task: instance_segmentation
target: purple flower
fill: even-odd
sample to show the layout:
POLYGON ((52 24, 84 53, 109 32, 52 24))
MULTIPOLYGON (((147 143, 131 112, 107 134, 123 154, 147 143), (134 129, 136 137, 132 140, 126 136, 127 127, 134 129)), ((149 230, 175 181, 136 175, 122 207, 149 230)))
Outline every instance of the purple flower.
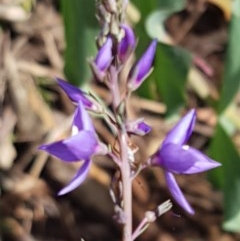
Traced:
POLYGON ((88 109, 89 110, 93 111, 96 113, 100 113, 102 112, 102 108, 96 101, 91 99, 85 92, 78 88, 72 85, 60 78, 56 77, 58 84, 64 91, 72 102, 76 104, 80 101, 83 103, 84 107, 88 109))
POLYGON ((102 47, 99 50, 95 59, 95 60, 90 63, 93 71, 96 77, 100 80, 102 80, 105 76, 105 72, 109 67, 111 64, 113 58, 112 53, 112 47, 113 45, 112 40, 109 36, 106 41, 102 47))
POLYGON ((67 186, 62 189, 58 194, 62 195, 67 193, 78 187, 86 178, 89 171, 90 166, 91 162, 91 157, 95 154, 105 154, 107 151, 106 147, 101 143, 99 143, 93 124, 81 101, 79 101, 74 115, 72 129, 72 136, 66 139, 49 144, 41 145, 39 149, 43 150, 56 157, 61 159, 66 162, 71 162, 82 161, 84 162, 77 173, 67 186))
POLYGON ((221 164, 211 159, 199 151, 185 144, 188 140, 192 133, 193 129, 196 119, 196 110, 191 110, 184 116, 168 134, 162 144, 162 147, 152 156, 151 160, 151 164, 160 166, 164 171, 166 182, 170 192, 178 204, 186 211, 190 214, 194 214, 194 211, 190 205, 185 198, 178 185, 175 179, 173 174, 191 174, 203 172, 217 167, 221 165, 221 164))
POLYGON ((133 134, 141 136, 143 136, 147 134, 151 131, 151 127, 144 122, 143 118, 140 118, 142 119, 138 119, 133 121, 128 121, 126 124, 126 128, 127 132, 133 134))
POLYGON ((128 25, 124 24, 120 27, 124 30, 125 34, 123 38, 119 44, 118 49, 118 55, 121 62, 125 62, 132 53, 136 45, 136 41, 135 36, 133 31, 128 25))
POLYGON ((112 40, 109 36, 104 44, 99 50, 96 57, 94 63, 98 66, 99 70, 104 71, 110 66, 113 57, 112 56, 112 40))
POLYGON ((157 44, 157 40, 153 40, 145 52, 139 60, 132 68, 130 71, 128 79, 128 88, 132 91, 136 90, 142 83, 150 73, 151 71, 152 65, 154 58, 156 50, 157 44))

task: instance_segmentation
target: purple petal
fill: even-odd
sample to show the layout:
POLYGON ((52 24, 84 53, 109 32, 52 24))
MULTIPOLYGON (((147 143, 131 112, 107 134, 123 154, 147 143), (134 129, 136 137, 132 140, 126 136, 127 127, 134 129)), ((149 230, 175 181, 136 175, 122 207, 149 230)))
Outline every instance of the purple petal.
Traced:
POLYGON ((129 75, 129 79, 128 86, 131 90, 136 90, 141 84, 147 76, 149 73, 149 72, 151 69, 155 54, 157 45, 157 40, 154 40, 149 46, 145 52, 139 60, 134 66, 131 70, 129 75))
POLYGON ((151 69, 155 54, 157 45, 157 40, 154 40, 149 46, 138 62, 137 61, 136 67, 139 69, 137 77, 137 81, 141 81, 148 73, 150 69, 151 69))
POLYGON ((81 101, 79 101, 76 109, 74 115, 73 122, 72 133, 73 131, 76 135, 79 131, 83 130, 92 131, 94 134, 95 132, 95 130, 91 119, 88 113, 85 109, 81 101))
POLYGON ((99 50, 94 62, 96 62, 95 63, 99 69, 99 70, 104 71, 109 67, 112 61, 112 40, 109 36, 106 41, 102 47, 99 50))
POLYGON ((172 173, 168 172, 165 172, 165 177, 168 188, 171 194, 177 203, 187 212, 192 215, 194 214, 194 210, 193 209, 188 202, 184 196, 177 183, 175 178, 172 173))
POLYGON ((151 131, 151 127, 144 122, 143 118, 139 119, 138 119, 134 121, 131 121, 127 122, 126 127, 126 128, 129 133, 141 136, 143 136, 147 134, 151 131))
POLYGON ((184 172, 184 174, 193 174, 202 172, 215 168, 220 167, 222 164, 213 160, 198 150, 194 148, 188 147, 189 148, 188 150, 189 156, 191 155, 195 158, 195 162, 193 164, 189 169, 184 172))
POLYGON ((165 144, 172 143, 181 145, 183 144, 188 140, 191 135, 195 124, 196 118, 196 111, 193 109, 187 113, 173 128, 167 135, 162 145, 167 145, 165 144))
POLYGON ((77 102, 82 101, 84 106, 90 109, 92 108, 93 104, 85 95, 86 95, 83 91, 76 87, 57 77, 56 79, 58 83, 58 85, 62 88, 69 98, 70 99, 75 103, 79 103, 77 102))
POLYGON ((151 131, 151 127, 148 125, 143 121, 142 122, 138 124, 137 129, 138 129, 138 133, 139 135, 143 135, 147 134, 151 131))
POLYGON ((89 172, 91 162, 90 160, 86 160, 80 168, 74 177, 67 186, 66 186, 57 194, 59 195, 63 195, 70 192, 75 189, 82 184, 83 181, 85 181, 89 172))
POLYGON ((82 131, 77 134, 67 139, 50 144, 43 145, 38 148, 49 153, 50 154, 55 156, 64 161, 70 162, 89 159, 95 152, 95 151, 97 147, 97 141, 94 133, 93 133, 89 131, 82 131))
POLYGON ((119 44, 118 51, 119 58, 121 62, 123 62, 127 60, 127 59, 133 51, 136 45, 136 42, 134 33, 132 29, 128 25, 124 24, 120 27, 124 30, 125 34, 125 35, 119 44))
POLYGON ((158 158, 159 164, 162 168, 168 171, 178 174, 191 174, 203 172, 217 167, 221 165, 220 163, 214 161, 199 151, 195 149, 188 146, 181 146, 173 144, 166 144, 168 145, 164 145, 158 154, 158 158))

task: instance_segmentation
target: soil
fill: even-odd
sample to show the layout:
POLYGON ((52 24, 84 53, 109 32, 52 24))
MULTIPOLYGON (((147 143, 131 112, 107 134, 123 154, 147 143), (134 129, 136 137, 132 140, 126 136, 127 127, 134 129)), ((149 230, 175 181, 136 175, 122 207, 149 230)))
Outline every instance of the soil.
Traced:
MULTIPOLYGON (((68 165, 37 150, 41 143, 51 142, 68 136, 74 106, 55 83, 54 76, 63 76, 64 31, 62 19, 60 15, 58 1, 48 0, 38 0, 29 14, 24 14, 16 10, 16 14, 0 14, 0 154, 0 181, 1 185, 0 214, 0 241, 78 241, 83 239, 87 241, 121 240, 121 226, 114 218, 114 208, 109 193, 110 182, 115 173, 115 166, 106 159, 98 157, 94 160, 88 179, 76 190, 62 197, 57 197, 57 193, 72 177, 78 168, 78 164, 68 165)), ((240 241, 240 235, 224 231, 221 227, 223 219, 223 197, 221 191, 215 189, 208 180, 206 174, 185 176, 176 176, 177 180, 186 197, 197 212, 194 216, 188 216, 175 202, 172 210, 157 219, 137 240, 141 241, 149 240, 156 241, 240 241)), ((190 1, 185 10, 170 17, 166 23, 166 27, 177 43, 193 52, 196 57, 195 65, 207 81, 207 86, 214 97, 220 88, 223 68, 223 60, 227 38, 228 21, 220 8, 207 2, 207 10, 201 11, 201 1, 190 1), (214 73, 210 76, 206 71, 207 66, 214 73), (204 49, 199 49, 199 40, 207 44, 201 44, 204 49), (191 17, 198 11, 198 18, 191 17), (204 29, 206 21, 211 23, 204 29)), ((171 126, 164 118, 166 108, 164 103, 133 96, 129 108, 130 117, 143 116, 154 130, 145 138, 134 138, 132 142, 140 148, 135 158, 140 162, 144 162, 158 147, 171 126)), ((153 210, 160 204, 170 198, 160 167, 143 171, 133 183, 133 207, 134 227, 140 222, 146 211, 153 210)), ((211 106, 203 105, 195 91, 188 88, 190 106, 197 109, 198 119, 190 145, 205 151, 214 130, 216 116, 211 106)), ((114 138, 101 120, 94 120, 95 126, 102 140, 113 143, 114 138)), ((107 101, 111 101, 109 94, 103 87, 92 84, 92 89, 107 101)), ((5 5, 8 9, 18 6, 15 1, 0 0, 0 8, 5 5)))

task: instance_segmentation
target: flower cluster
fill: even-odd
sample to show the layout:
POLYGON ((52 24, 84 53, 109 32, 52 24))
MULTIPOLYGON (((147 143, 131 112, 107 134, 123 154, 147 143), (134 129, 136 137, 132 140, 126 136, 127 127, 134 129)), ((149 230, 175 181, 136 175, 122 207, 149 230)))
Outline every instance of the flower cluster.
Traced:
MULTIPOLYGON (((163 169, 167 185, 172 196, 177 203, 189 214, 193 214, 194 210, 186 200, 175 179, 174 174, 193 174, 206 171, 221 165, 219 163, 211 159, 199 151, 191 147, 186 144, 192 133, 196 119, 196 110, 190 110, 176 125, 168 134, 159 149, 147 160, 146 165, 142 165, 138 168, 132 164, 135 162, 135 152, 129 144, 132 143, 131 134, 142 136, 147 134, 151 131, 151 127, 141 118, 134 120, 128 120, 125 109, 129 94, 137 89, 143 82, 151 72, 154 58, 157 46, 157 41, 153 40, 141 57, 130 69, 126 82, 126 89, 122 90, 119 85, 119 78, 121 71, 136 47, 136 40, 132 29, 124 23, 118 27, 123 34, 121 39, 118 43, 111 35, 106 36, 105 41, 100 48, 95 58, 90 61, 90 65, 95 79, 108 87, 112 96, 112 105, 109 109, 91 95, 73 86, 58 77, 56 81, 76 107, 73 117, 71 136, 63 140, 40 146, 40 149, 45 151, 66 162, 72 162, 81 161, 83 164, 68 185, 59 192, 59 196, 67 193, 78 187, 87 178, 93 155, 107 155, 113 159, 121 173, 122 182, 121 185, 123 190, 121 196, 126 202, 119 201, 115 203, 125 203, 119 209, 131 216, 130 204, 129 203, 131 195, 124 190, 130 190, 132 178, 136 176, 141 169, 148 166, 156 166, 163 169), (117 144, 117 148, 106 145, 99 140, 88 111, 103 115, 107 123, 114 132, 117 144)), ((130 228, 125 231, 127 237, 129 236, 130 228)), ((166 210, 171 206, 167 201, 166 210)), ((130 221, 127 226, 131 227, 130 221)), ((136 232, 133 237, 138 236, 136 232)))

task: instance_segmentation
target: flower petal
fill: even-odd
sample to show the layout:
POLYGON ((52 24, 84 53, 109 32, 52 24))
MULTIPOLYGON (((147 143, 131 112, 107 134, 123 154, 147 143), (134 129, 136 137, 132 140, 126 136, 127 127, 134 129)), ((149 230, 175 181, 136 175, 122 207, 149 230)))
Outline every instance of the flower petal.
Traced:
POLYGON ((180 174, 185 173, 185 171, 189 169, 194 163, 194 159, 191 155, 189 156, 187 151, 182 148, 183 147, 178 145, 172 144, 170 143, 163 146, 162 146, 161 150, 157 152, 154 156, 154 164, 157 165, 157 163, 161 167, 167 171, 174 172, 172 173, 180 174))
POLYGON ((125 24, 122 24, 121 27, 124 30, 125 34, 125 35, 119 44, 118 49, 118 53, 120 61, 123 62, 127 60, 127 59, 133 51, 136 45, 136 41, 134 33, 132 29, 132 28, 125 24))
POLYGON ((95 130, 91 119, 88 113, 85 109, 82 102, 80 101, 79 101, 76 109, 74 115, 73 121, 72 134, 76 134, 80 131, 82 130, 86 130, 91 131, 95 133, 95 130))
POLYGON ((151 131, 151 127, 145 123, 143 118, 138 119, 133 121, 128 121, 126 124, 126 129, 129 133, 141 136, 143 136, 147 134, 151 131))
POLYGON ((137 81, 141 81, 148 73, 150 69, 151 69, 155 54, 157 45, 157 40, 153 40, 145 52, 139 60, 136 65, 139 69, 137 77, 137 81))
POLYGON ((217 167, 221 166, 222 164, 213 160, 198 150, 194 148, 190 147, 188 147, 189 149, 188 148, 189 158, 191 154, 195 160, 193 164, 189 169, 184 172, 184 174, 191 174, 203 172, 217 167))
POLYGON ((173 143, 181 145, 185 143, 189 138, 192 133, 196 119, 196 111, 193 109, 187 113, 173 128, 168 134, 165 139, 162 145, 166 145, 168 143, 173 143))
POLYGON ((66 186, 61 190, 59 191, 58 195, 63 195, 69 192, 70 192, 75 189, 80 185, 81 185, 83 181, 85 181, 89 172, 91 162, 89 159, 85 161, 76 174, 67 186, 66 186))
POLYGON ((67 139, 50 144, 43 145, 39 147, 39 149, 44 150, 49 153, 63 160, 64 161, 71 162, 90 158, 95 152, 97 148, 97 142, 95 134, 89 131, 82 131, 77 134, 67 139))
POLYGON ((164 169, 171 172, 178 174, 191 174, 203 172, 207 170, 212 169, 221 165, 220 163, 214 161, 199 151, 195 149, 188 146, 181 146, 173 144, 169 143, 171 144, 164 145, 158 154, 158 161, 160 166, 164 169))
POLYGON ((194 210, 193 209, 188 202, 184 196, 177 183, 175 178, 172 173, 168 172, 165 172, 165 177, 168 188, 171 194, 177 203, 187 212, 192 215, 194 214, 194 210))
POLYGON ((132 91, 136 90, 142 83, 148 75, 151 70, 153 62, 155 55, 157 44, 157 40, 153 40, 145 52, 135 65, 134 65, 130 71, 128 78, 128 88, 132 91))
POLYGON ((112 61, 112 40, 109 36, 106 41, 102 47, 99 50, 94 62, 96 62, 95 63, 99 69, 99 70, 104 71, 109 67, 112 61))
POLYGON ((92 107, 93 103, 84 95, 86 95, 83 91, 76 87, 63 80, 60 78, 56 77, 56 79, 58 83, 58 85, 62 88, 69 98, 70 99, 75 103, 79 103, 77 102, 82 101, 84 106, 90 109, 92 109, 92 107))

